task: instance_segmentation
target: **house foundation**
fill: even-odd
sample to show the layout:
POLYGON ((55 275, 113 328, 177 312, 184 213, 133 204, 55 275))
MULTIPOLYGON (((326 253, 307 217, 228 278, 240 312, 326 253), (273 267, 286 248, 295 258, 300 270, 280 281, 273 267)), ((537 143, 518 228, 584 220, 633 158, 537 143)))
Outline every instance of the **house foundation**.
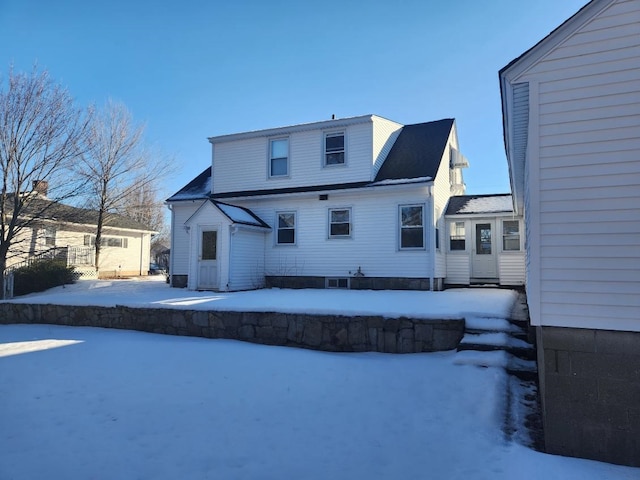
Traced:
POLYGON ((594 459, 607 462, 640 467, 640 333, 632 332, 555 327, 537 327, 539 375, 546 449, 548 453, 594 459))

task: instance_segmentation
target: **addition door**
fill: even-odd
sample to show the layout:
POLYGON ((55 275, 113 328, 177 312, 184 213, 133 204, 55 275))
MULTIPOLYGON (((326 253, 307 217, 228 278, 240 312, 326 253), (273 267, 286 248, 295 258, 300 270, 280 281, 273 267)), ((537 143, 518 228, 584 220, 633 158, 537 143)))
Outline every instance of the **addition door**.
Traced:
POLYGON ((217 230, 209 228, 203 228, 200 230, 198 251, 198 289, 218 289, 218 266, 217 257, 218 245, 217 241, 218 239, 217 230))
POLYGON ((473 223, 473 228, 472 232, 473 236, 472 263, 472 278, 477 279, 497 279, 497 259, 495 235, 495 223, 491 221, 478 221, 473 223))

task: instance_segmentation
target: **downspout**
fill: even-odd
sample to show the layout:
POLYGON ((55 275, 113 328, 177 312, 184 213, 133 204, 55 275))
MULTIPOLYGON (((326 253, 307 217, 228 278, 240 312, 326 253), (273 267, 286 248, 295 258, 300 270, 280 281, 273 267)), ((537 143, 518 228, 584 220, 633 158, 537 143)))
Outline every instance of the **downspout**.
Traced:
MULTIPOLYGON (((174 237, 175 233, 175 217, 172 204, 166 204, 171 213, 171 238, 170 249, 175 245, 174 237)), ((173 263, 174 261, 174 257, 173 252, 170 251, 169 266, 169 283, 170 287, 173 287, 173 277, 174 267, 173 263)))
POLYGON ((144 239, 145 235, 142 231, 141 236, 141 248, 140 252, 139 269, 139 275, 141 276, 143 275, 144 255, 144 239))
POLYGON ((433 199, 433 191, 434 187, 433 183, 428 187, 429 191, 430 213, 430 217, 429 221, 431 234, 430 235, 430 249, 431 263, 429 271, 430 273, 430 291, 434 291, 435 269, 435 226, 434 219, 435 207, 433 199))

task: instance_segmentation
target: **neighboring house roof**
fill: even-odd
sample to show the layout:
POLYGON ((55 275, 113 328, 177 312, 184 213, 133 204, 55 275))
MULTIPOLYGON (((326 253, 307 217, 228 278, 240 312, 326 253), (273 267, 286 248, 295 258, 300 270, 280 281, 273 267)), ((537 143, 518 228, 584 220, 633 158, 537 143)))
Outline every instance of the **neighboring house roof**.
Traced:
MULTIPOLYGON (((44 198, 33 198, 23 205, 22 216, 55 222, 88 225, 97 225, 98 212, 94 210, 74 207, 44 198)), ((104 218, 103 226, 108 227, 142 231, 149 232, 155 231, 147 226, 137 221, 122 215, 111 213, 107 213, 104 218)))
POLYGON ((506 213, 513 213, 512 194, 498 194, 496 195, 470 195, 454 196, 450 198, 444 215, 458 215, 481 214, 506 213))
MULTIPOLYGON (((317 192, 379 186, 403 183, 411 183, 431 181, 436 177, 455 119, 444 119, 436 121, 403 126, 395 142, 373 181, 367 181, 332 184, 228 192, 211 194, 211 167, 208 168, 172 196, 166 202, 212 198, 217 199, 310 192, 317 192)), ((266 130, 257 132, 247 132, 247 134, 255 135, 272 131, 266 130)), ((354 117, 358 120, 370 117, 354 117)), ((231 136, 213 137, 214 138, 226 138, 231 136)))
POLYGON ((454 119, 445 119, 441 120, 404 126, 377 174, 375 181, 403 179, 410 179, 420 177, 429 177, 434 180, 437 172, 454 123, 454 119))

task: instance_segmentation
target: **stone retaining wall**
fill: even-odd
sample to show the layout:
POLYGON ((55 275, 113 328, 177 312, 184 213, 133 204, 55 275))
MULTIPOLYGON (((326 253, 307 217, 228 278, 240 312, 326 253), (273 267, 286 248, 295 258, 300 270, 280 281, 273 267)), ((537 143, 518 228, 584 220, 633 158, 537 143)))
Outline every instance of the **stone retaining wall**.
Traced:
POLYGON ((135 308, 120 306, 113 307, 42 305, 11 303, 0 303, 0 323, 6 324, 25 323, 116 328, 143 331, 155 333, 241 340, 255 343, 299 347, 325 351, 356 352, 372 351, 391 353, 409 353, 437 351, 455 349, 462 337, 464 328, 464 319, 421 319, 405 318, 391 319, 378 316, 356 316, 352 317, 331 315, 293 314, 265 312, 238 312, 135 308))

